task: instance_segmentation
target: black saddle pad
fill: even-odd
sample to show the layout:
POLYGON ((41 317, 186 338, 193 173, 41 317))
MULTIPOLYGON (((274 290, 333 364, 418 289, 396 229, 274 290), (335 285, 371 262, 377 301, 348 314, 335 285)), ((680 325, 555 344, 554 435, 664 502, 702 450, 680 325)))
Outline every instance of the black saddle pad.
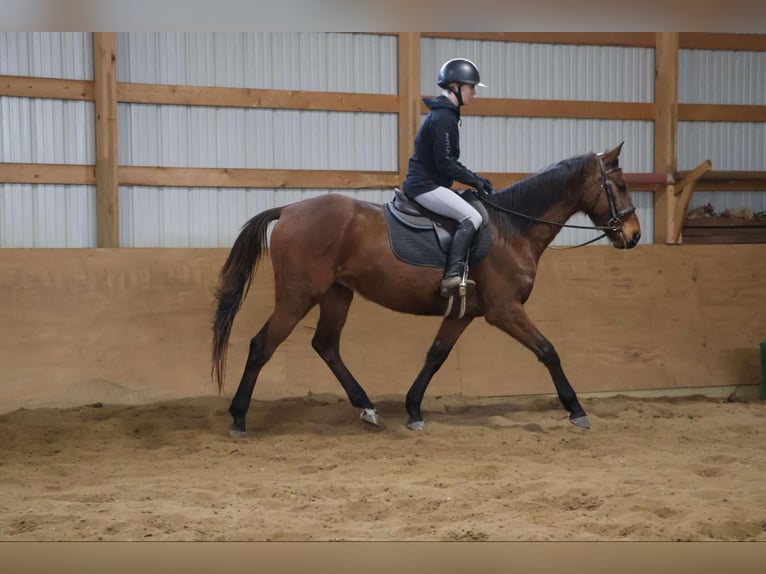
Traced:
MULTIPOLYGON (((424 228, 420 226, 416 228, 406 225, 390 212, 393 208, 390 201, 384 205, 384 213, 387 226, 390 246, 395 255, 399 260, 412 265, 429 267, 442 268, 446 267, 447 251, 443 249, 438 240, 437 235, 433 227, 424 228)), ((477 265, 487 256, 491 243, 489 228, 486 224, 479 231, 469 254, 469 266, 477 265)))

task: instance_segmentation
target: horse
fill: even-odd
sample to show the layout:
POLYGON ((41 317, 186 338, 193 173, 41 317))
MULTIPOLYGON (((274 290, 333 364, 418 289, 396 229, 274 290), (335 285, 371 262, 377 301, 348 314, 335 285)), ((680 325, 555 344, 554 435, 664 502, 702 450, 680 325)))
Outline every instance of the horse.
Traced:
MULTIPOLYGON (((213 319, 212 362, 211 375, 222 392, 225 373, 226 353, 233 322, 263 255, 269 250, 274 273, 275 301, 272 313, 251 341, 241 380, 228 408, 233 421, 228 433, 236 438, 246 435, 246 416, 259 372, 309 310, 319 304, 320 314, 311 345, 335 375, 353 407, 362 409, 360 416, 365 422, 380 426, 381 420, 370 398, 346 366, 339 352, 339 340, 355 293, 394 311, 424 316, 444 315, 445 299, 438 291, 443 270, 412 265, 399 260, 390 248, 383 206, 336 194, 328 194, 265 210, 244 223, 220 272, 215 296, 217 304, 213 319), (268 225, 275 223, 267 246, 268 225)), ((468 325, 479 316, 530 349, 549 371, 559 399, 573 424, 586 430, 591 424, 562 368, 558 352, 532 322, 523 308, 534 286, 539 258, 571 216, 582 211, 617 249, 631 249, 640 241, 641 229, 618 158, 624 142, 611 150, 571 157, 481 199, 488 212, 489 251, 483 261, 470 267, 469 277, 476 285, 466 296, 464 314, 445 316, 425 357, 425 363, 406 394, 407 427, 415 431, 426 427, 420 408, 427 387, 468 325)))

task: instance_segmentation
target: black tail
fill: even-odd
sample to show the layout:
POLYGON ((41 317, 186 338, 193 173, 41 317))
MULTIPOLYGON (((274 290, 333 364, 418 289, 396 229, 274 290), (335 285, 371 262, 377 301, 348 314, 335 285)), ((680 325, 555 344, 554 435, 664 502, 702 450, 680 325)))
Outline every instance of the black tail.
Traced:
POLYGON ((216 298, 218 303, 213 322, 212 363, 212 375, 217 384, 220 393, 223 388, 227 348, 234 319, 249 288, 261 256, 267 251, 266 234, 269 223, 280 217, 282 208, 278 207, 260 213, 249 220, 242 228, 219 275, 219 282, 216 292, 216 298))

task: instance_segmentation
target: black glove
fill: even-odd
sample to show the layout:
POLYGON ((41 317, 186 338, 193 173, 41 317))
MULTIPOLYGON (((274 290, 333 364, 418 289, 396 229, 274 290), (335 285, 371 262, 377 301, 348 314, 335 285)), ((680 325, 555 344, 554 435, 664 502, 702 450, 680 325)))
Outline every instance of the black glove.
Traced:
POLYGON ((491 182, 487 179, 481 176, 477 175, 476 177, 477 181, 475 186, 480 195, 488 196, 492 194, 494 190, 491 182))

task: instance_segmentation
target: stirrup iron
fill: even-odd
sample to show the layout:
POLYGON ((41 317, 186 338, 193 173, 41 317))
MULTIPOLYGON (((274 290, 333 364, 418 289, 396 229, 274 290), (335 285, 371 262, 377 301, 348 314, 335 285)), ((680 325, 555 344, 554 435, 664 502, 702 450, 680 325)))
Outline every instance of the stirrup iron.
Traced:
POLYGON ((470 288, 475 287, 475 281, 468 278, 468 264, 466 262, 463 268, 463 272, 460 283, 458 285, 449 295, 447 306, 444 317, 450 317, 452 312, 455 301, 455 295, 459 296, 460 300, 458 314, 456 318, 463 318, 466 310, 466 297, 470 288))

